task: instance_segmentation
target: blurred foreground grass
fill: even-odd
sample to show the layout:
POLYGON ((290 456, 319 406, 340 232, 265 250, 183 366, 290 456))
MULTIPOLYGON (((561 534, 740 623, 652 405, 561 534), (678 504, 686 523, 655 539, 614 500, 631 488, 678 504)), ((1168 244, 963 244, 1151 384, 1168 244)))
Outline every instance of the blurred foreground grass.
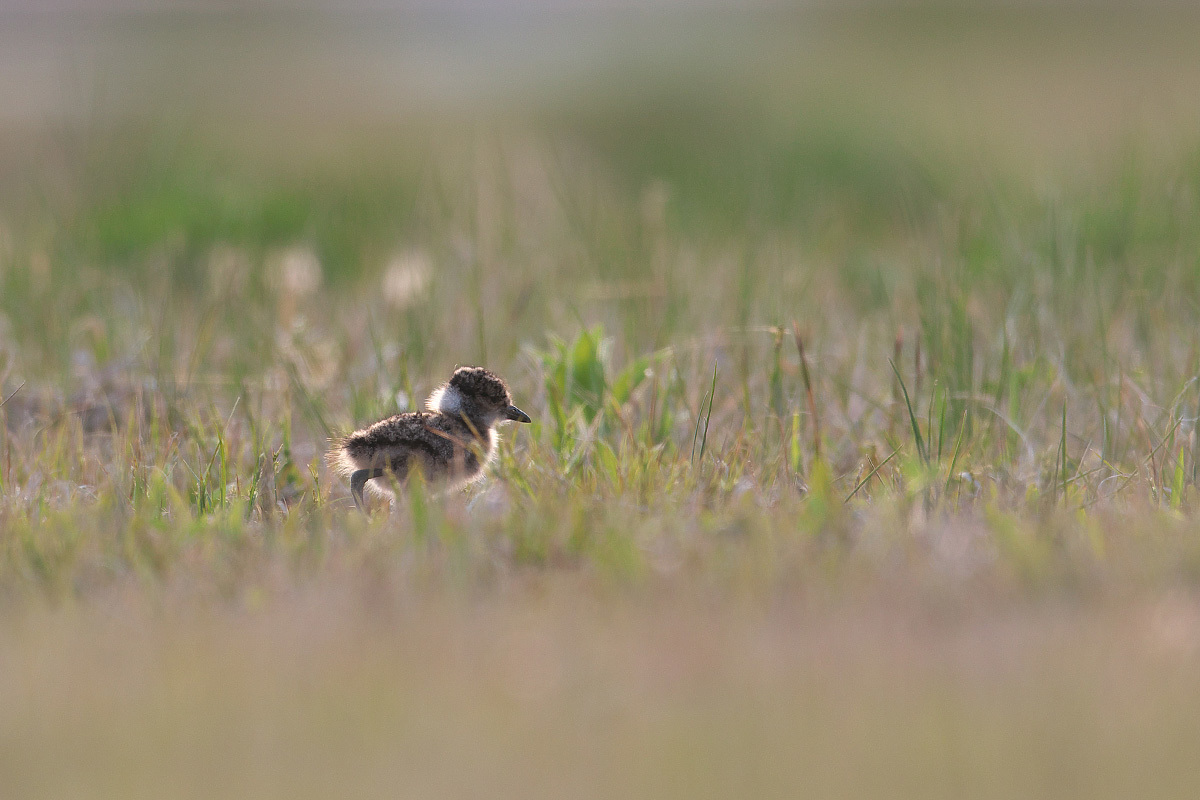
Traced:
MULTIPOLYGON (((1200 647, 1197 419, 1200 415, 1200 74, 1187 24, 1066 17, 816 16, 728 28, 698 25, 665 68, 648 44, 599 77, 512 97, 353 116, 343 95, 252 113, 256 72, 212 96, 6 130, 0 209, 0 782, 7 796, 777 796, 812 795, 1175 797, 1194 784, 1200 647), (459 363, 484 363, 504 375, 535 424, 508 432, 492 478, 461 496, 430 498, 414 487, 391 512, 360 517, 320 461, 329 435, 418 404, 459 363), (709 65, 677 55, 708 46, 709 65)), ((214 44, 208 20, 132 35, 176 68, 214 44)))

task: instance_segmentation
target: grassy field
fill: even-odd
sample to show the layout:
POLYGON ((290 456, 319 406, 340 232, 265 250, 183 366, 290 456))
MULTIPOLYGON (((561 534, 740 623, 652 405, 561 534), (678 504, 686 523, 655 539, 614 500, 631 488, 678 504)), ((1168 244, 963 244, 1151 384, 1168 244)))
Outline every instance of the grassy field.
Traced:
POLYGON ((1200 20, 1180 13, 969 12, 939 11, 523 16, 138 15, 13 18, 0 37, 0 78, 0 584, 0 797, 1183 797, 1200 782, 1200 246, 1200 20), (329 437, 420 403, 457 365, 478 362, 504 375, 534 424, 509 428, 489 479, 459 495, 430 497, 417 485, 363 517, 322 461, 329 437))

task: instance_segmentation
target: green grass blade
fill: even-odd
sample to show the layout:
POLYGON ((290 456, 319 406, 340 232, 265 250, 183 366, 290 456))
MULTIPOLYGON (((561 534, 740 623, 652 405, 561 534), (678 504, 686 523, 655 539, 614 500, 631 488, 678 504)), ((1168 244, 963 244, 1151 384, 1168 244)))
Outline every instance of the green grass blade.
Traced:
POLYGON ((707 442, 707 438, 713 405, 715 398, 715 389, 717 378, 717 366, 714 361, 714 370, 712 379, 712 383, 709 394, 709 401, 707 413, 705 417, 703 434, 700 448, 699 459, 702 463, 707 442))
POLYGON ((921 432, 904 382, 893 360, 889 358, 889 363, 901 389, 905 403, 919 457, 924 465, 928 467, 929 459, 921 432))

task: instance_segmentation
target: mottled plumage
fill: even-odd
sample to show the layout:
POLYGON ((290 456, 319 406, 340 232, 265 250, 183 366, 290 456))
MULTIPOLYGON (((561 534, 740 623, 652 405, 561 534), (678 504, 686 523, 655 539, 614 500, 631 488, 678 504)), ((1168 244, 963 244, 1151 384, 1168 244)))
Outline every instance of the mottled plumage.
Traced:
MULTIPOLYGON (((485 465, 494 456, 497 439, 496 426, 507 421, 530 422, 529 416, 511 404, 511 394, 503 381, 493 373, 481 367, 461 367, 455 371, 449 382, 435 391, 428 400, 428 411, 403 413, 385 419, 336 441, 328 456, 331 467, 350 480, 355 504, 361 507, 363 488, 367 482, 391 473, 401 483, 415 470, 419 470, 427 481, 451 488, 461 487, 481 477, 485 465)), ((388 490, 375 482, 371 484, 379 493, 388 494, 388 490)))

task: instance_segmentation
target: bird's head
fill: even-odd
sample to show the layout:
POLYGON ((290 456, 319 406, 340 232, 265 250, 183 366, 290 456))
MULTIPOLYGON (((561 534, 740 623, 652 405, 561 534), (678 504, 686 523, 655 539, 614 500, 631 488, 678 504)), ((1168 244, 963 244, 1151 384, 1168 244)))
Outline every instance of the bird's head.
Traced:
POLYGON ((449 382, 434 392, 428 400, 428 409, 451 415, 464 415, 472 419, 481 420, 487 426, 507 421, 532 422, 528 415, 512 404, 511 393, 502 379, 487 369, 480 367, 459 367, 453 374, 449 382))

